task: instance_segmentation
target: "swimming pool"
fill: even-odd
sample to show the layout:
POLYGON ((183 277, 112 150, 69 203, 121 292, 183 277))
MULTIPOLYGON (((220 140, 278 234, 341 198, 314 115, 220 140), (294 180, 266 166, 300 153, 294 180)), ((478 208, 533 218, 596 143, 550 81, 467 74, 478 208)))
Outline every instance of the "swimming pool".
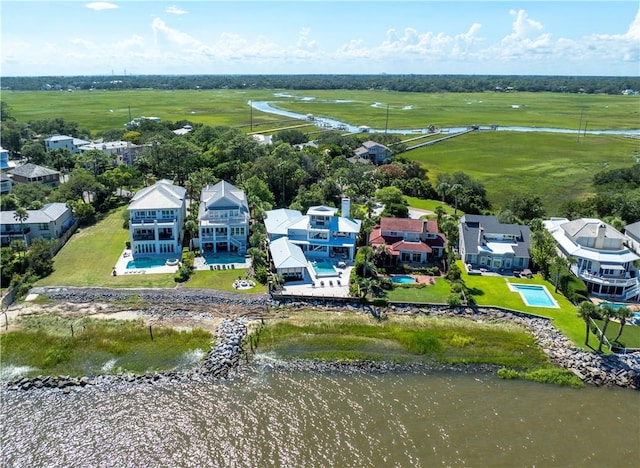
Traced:
POLYGON ((167 260, 162 258, 150 258, 140 257, 129 261, 126 266, 126 269, 130 269, 151 268, 165 266, 167 260))
POLYGON ((533 285, 509 283, 509 287, 512 291, 520 293, 522 299, 525 304, 530 307, 560 308, 557 303, 548 291, 545 286, 539 285, 533 285))
POLYGON ((335 268, 331 262, 325 261, 313 261, 311 263, 315 273, 316 277, 337 276, 337 272, 335 268))
POLYGON ((411 284, 416 282, 416 280, 414 277, 406 275, 399 275, 395 276, 392 276, 391 279, 392 282, 398 284, 411 284))

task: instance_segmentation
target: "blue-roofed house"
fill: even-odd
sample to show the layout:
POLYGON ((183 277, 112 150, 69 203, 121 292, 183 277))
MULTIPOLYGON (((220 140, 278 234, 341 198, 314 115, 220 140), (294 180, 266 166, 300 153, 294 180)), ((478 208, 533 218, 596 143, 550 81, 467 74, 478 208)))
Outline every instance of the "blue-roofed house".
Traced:
POLYGON ((202 253, 236 252, 241 255, 246 253, 248 240, 250 216, 247 200, 244 191, 225 181, 221 181, 214 185, 204 187, 202 191, 198 215, 199 229, 199 246, 202 253))
POLYGON ((9 151, 1 147, 0 148, 0 170, 5 170, 10 168, 9 159, 9 151))
POLYGON ((265 212, 265 224, 269 242, 282 237, 287 237, 290 242, 299 246, 307 258, 324 259, 334 258, 352 261, 355 255, 356 245, 356 238, 361 228, 361 221, 350 217, 350 200, 345 198, 342 203, 342 216, 337 215, 339 209, 326 206, 316 206, 310 207, 304 216, 298 210, 279 209, 265 212))

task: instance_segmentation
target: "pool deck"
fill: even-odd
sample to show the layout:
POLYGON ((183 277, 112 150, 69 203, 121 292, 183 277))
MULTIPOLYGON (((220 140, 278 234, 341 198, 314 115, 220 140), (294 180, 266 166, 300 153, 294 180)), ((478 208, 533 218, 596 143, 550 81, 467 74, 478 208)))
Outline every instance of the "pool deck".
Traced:
POLYGON ((194 270, 215 270, 238 269, 246 269, 251 267, 251 261, 249 257, 245 257, 244 262, 218 263, 208 263, 205 257, 200 256, 195 258, 194 263, 194 270))
POLYGON ((283 295, 300 296, 313 297, 336 298, 349 297, 349 277, 353 266, 348 266, 342 269, 339 269, 335 275, 331 276, 316 277, 312 267, 307 268, 310 278, 301 281, 293 282, 288 282, 279 293, 283 295))

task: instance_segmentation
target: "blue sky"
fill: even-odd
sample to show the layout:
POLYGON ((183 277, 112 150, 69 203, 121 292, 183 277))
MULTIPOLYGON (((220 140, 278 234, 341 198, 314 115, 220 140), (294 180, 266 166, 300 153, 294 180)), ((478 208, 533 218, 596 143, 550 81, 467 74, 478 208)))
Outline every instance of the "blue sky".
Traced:
POLYGON ((2 0, 0 4, 1 76, 140 74, 409 74, 613 75, 618 76, 640 76, 640 7, 637 1, 396 1, 172 1, 115 1, 111 2, 2 0))

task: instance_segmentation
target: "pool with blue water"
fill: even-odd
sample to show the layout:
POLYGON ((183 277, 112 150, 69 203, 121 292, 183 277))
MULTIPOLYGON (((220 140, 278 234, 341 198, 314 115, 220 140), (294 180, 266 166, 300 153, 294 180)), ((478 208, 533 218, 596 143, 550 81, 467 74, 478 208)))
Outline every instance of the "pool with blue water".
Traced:
POLYGON ((558 308, 558 305, 545 286, 539 285, 515 284, 511 283, 509 286, 511 290, 520 293, 521 297, 526 305, 531 307, 535 307, 558 308))

